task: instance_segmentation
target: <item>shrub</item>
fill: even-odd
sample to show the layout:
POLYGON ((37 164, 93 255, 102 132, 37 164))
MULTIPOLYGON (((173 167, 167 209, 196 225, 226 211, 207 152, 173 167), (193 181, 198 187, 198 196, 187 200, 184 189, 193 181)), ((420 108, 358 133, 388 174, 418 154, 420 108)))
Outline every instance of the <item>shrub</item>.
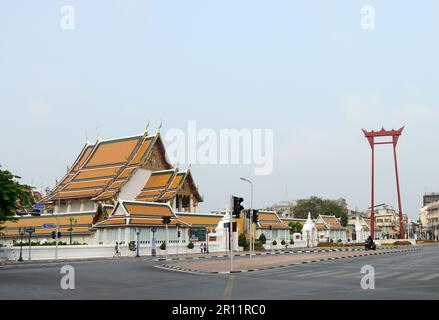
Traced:
POLYGON ((290 240, 290 245, 294 245, 295 244, 294 240, 290 240))
POLYGON ((393 245, 398 246, 408 246, 412 245, 412 243, 408 241, 397 241, 393 243, 393 245))
POLYGON ((160 247, 160 249, 164 251, 165 249, 166 251, 166 243, 162 243, 160 247))
POLYGON ((260 241, 256 241, 258 242, 255 242, 255 248, 254 246, 255 251, 265 251, 265 249, 263 245, 260 241))
POLYGON ((262 244, 266 244, 266 238, 265 234, 262 233, 259 238, 259 240, 262 244))
POLYGON ((194 245, 192 241, 191 242, 190 241, 187 247, 187 248, 191 250, 194 249, 194 245))
POLYGON ((282 246, 285 246, 286 244, 285 240, 282 240, 281 243, 282 246))
POLYGON ((240 247, 244 247, 242 248, 247 249, 249 247, 249 243, 247 241, 246 235, 243 233, 242 232, 239 236, 238 241, 238 246, 240 247))
POLYGON ((275 246, 277 245, 277 241, 275 240, 274 239, 272 243, 274 247, 275 246))

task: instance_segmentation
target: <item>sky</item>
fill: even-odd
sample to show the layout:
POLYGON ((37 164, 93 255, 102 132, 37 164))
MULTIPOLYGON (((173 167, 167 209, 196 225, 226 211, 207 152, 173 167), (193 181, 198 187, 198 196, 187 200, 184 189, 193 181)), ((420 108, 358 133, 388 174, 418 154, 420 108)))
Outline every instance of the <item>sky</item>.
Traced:
MULTIPOLYGON (((274 170, 270 175, 256 176, 251 165, 192 165, 192 173, 206 202, 200 208, 205 212, 221 209, 226 205, 230 194, 242 195, 250 206, 250 187, 238 179, 243 176, 254 182, 254 207, 264 207, 280 201, 290 201, 315 195, 329 199, 345 198, 352 209, 366 210, 370 204, 370 148, 360 129, 406 128, 398 146, 403 212, 417 218, 424 192, 439 192, 438 141, 439 103, 439 45, 437 40, 439 3, 435 1, 365 0, 360 1, 228 0, 127 0, 121 1, 42 0, 38 1, 3 1, 0 6, 0 164, 22 177, 22 181, 37 186, 53 186, 65 173, 85 143, 86 131, 91 141, 96 139, 96 127, 104 140, 142 133, 147 123, 151 122, 150 131, 155 131, 163 122, 162 133, 174 128, 186 130, 189 121, 196 121, 199 128, 274 129, 274 170), (375 29, 365 31, 361 25, 364 4, 375 8, 375 29), (75 29, 62 30, 60 23, 64 16, 61 9, 67 5, 74 7, 75 29)), ((397 204, 391 147, 380 146, 376 156, 376 203, 397 204)))

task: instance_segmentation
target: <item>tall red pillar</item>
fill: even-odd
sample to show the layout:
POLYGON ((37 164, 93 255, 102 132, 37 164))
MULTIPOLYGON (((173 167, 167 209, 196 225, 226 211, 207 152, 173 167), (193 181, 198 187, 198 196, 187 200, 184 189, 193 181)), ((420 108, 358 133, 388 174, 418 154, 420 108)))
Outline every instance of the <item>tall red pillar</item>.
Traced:
POLYGON ((395 171, 398 202, 399 214, 399 220, 400 238, 403 239, 405 238, 405 234, 403 216, 401 197, 397 157, 396 149, 399 138, 402 134, 404 127, 400 128, 402 129, 396 130, 392 130, 388 131, 383 128, 379 131, 371 131, 369 132, 363 129, 363 133, 368 140, 372 150, 372 179, 371 194, 371 236, 375 239, 375 146, 383 144, 392 144, 393 146, 395 171), (392 137, 392 141, 377 141, 374 139, 378 137, 392 137))

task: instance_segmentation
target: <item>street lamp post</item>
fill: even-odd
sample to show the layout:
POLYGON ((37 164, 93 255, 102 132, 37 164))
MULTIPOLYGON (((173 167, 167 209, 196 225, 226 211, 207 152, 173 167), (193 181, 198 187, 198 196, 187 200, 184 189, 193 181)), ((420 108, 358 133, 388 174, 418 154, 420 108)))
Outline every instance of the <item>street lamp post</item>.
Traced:
POLYGON ((165 257, 165 261, 168 261, 168 247, 169 241, 168 228, 168 224, 165 225, 166 229, 166 247, 165 245, 166 250, 165 253, 166 253, 165 257))
POLYGON ((153 227, 151 230, 153 234, 152 238, 151 249, 151 253, 152 257, 156 257, 157 252, 156 245, 156 236, 155 236, 157 231, 157 227, 153 227))
POLYGON ((71 217, 69 220, 70 221, 69 236, 69 241, 70 245, 72 245, 72 241, 73 229, 73 224, 77 224, 77 220, 71 217))
POLYGON ((32 235, 35 230, 31 227, 32 228, 27 229, 27 231, 29 235, 29 251, 28 260, 31 261, 31 253, 32 239, 32 235))
POLYGON ((137 241, 136 250, 137 251, 136 254, 136 258, 140 258, 140 238, 139 240, 141 230, 139 229, 141 228, 136 228, 137 241))
POLYGON ((20 237, 21 235, 20 246, 20 255, 18 260, 19 262, 23 262, 22 249, 23 245, 24 229, 20 227, 19 229, 20 237))
POLYGON ((177 246, 176 251, 177 257, 179 256, 179 252, 180 238, 181 234, 180 233, 180 224, 178 224, 176 225, 177 231, 177 246))
POLYGON ((254 244, 253 225, 253 183, 251 180, 241 177, 240 179, 245 182, 249 183, 251 187, 251 200, 250 217, 249 221, 250 229, 250 258, 251 260, 253 255, 254 249, 254 244))
POLYGON ((209 251, 209 228, 206 228, 206 252, 208 255, 209 251))
POLYGON ((273 251, 273 230, 272 225, 269 226, 270 232, 270 239, 271 247, 271 251, 273 251))

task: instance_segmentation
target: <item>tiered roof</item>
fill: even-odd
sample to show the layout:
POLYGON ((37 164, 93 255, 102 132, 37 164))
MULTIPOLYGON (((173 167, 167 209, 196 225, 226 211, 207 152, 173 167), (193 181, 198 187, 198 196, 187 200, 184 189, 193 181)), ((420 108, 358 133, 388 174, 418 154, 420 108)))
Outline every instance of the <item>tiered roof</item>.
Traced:
POLYGON ((3 229, 0 237, 17 236, 19 235, 19 228, 28 228, 32 227, 35 228, 35 235, 43 236, 47 235, 48 236, 54 231, 56 231, 56 228, 44 228, 44 225, 51 225, 56 226, 59 222, 59 231, 64 234, 70 234, 70 219, 74 219, 72 226, 72 234, 81 235, 81 234, 86 235, 92 234, 89 229, 92 225, 95 212, 84 212, 80 213, 72 213, 55 215, 51 214, 36 216, 28 216, 20 217, 18 222, 9 221, 2 224, 3 229))
POLYGON ((169 204, 132 201, 119 201, 114 208, 108 219, 104 219, 103 221, 97 223, 92 227, 97 228, 104 227, 137 226, 163 226, 162 217, 166 216, 171 217, 171 226, 174 226, 178 224, 183 225, 187 225, 184 221, 180 220, 175 214, 169 204))
POLYGON ((108 140, 101 140, 94 144, 87 144, 82 150, 74 164, 66 175, 47 197, 41 202, 49 202, 59 200, 85 198, 89 198, 93 200, 100 200, 113 199, 123 186, 143 163, 149 158, 153 151, 153 147, 157 146, 165 168, 170 170, 172 167, 166 157, 164 146, 159 133, 155 135, 150 136, 146 134, 123 138, 108 140))
POLYGON ((259 219, 259 223, 258 224, 259 228, 267 229, 271 227, 270 226, 274 229, 289 229, 289 227, 285 224, 282 221, 279 217, 276 212, 272 211, 259 211, 258 215, 259 219))
POLYGON ((317 229, 320 230, 345 230, 346 228, 342 226, 340 221, 337 217, 333 216, 325 215, 320 215, 317 220, 316 225, 317 229))

